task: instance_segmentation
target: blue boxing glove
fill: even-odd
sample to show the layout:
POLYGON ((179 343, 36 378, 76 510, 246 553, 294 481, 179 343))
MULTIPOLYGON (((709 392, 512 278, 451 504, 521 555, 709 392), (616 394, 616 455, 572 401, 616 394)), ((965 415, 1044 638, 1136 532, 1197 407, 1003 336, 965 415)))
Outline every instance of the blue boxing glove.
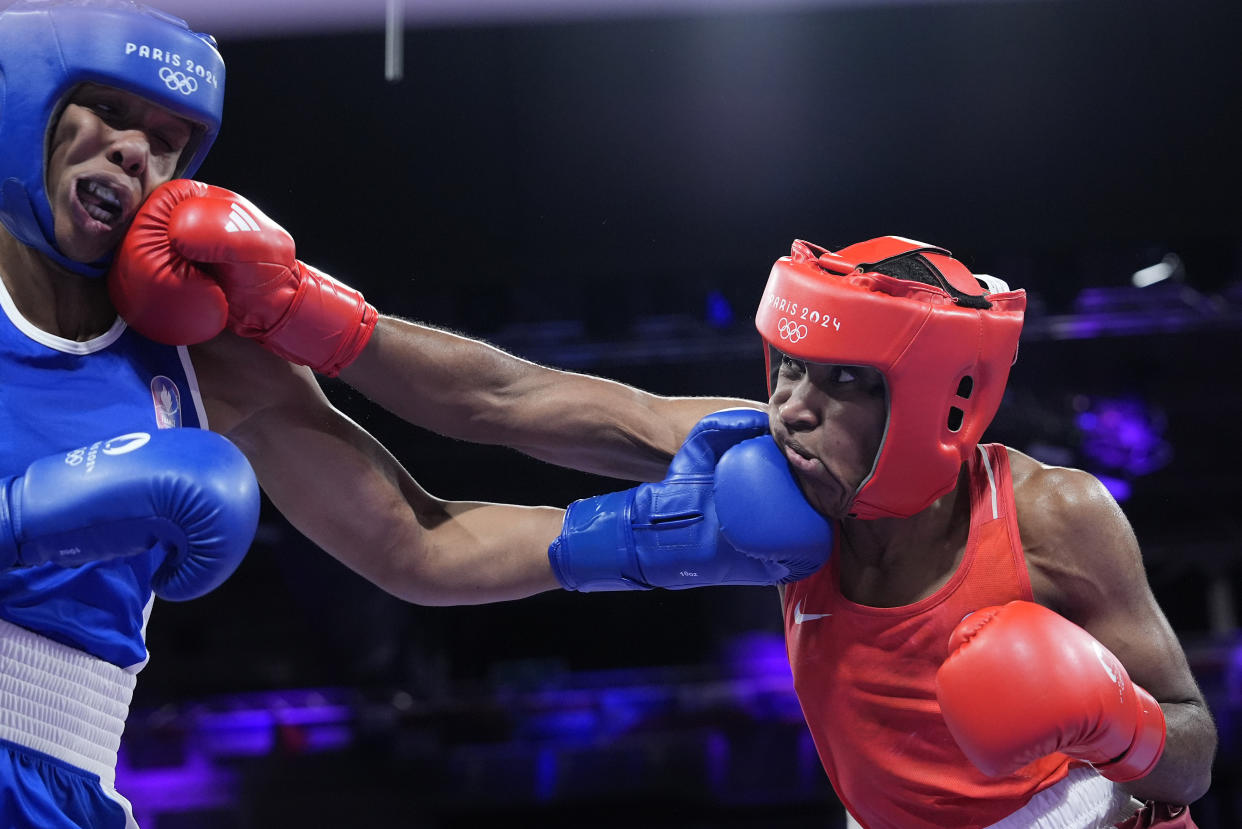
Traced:
POLYGON ((812 507, 799 488, 779 447, 769 434, 742 441, 725 452, 716 467, 713 492, 721 534, 731 547, 751 557, 780 564, 788 570, 781 583, 797 581, 814 573, 826 562, 834 541, 831 523, 812 507))
POLYGON ((243 454, 224 437, 199 429, 175 429, 132 433, 35 461, 20 475, 0 479, 0 570, 50 563, 70 568, 89 562, 157 551, 161 556, 151 582, 157 595, 173 601, 199 597, 222 583, 239 565, 253 539, 259 515, 259 491, 254 474, 243 454))
POLYGON ((677 589, 713 585, 773 585, 810 575, 826 559, 832 543, 829 524, 806 504, 768 432, 767 414, 753 409, 732 409, 708 415, 695 426, 670 464, 668 476, 661 482, 574 502, 566 512, 561 533, 548 550, 553 571, 564 589, 584 591, 666 588, 677 589), (753 467, 768 477, 757 483, 746 509, 734 515, 720 515, 717 501, 718 463, 747 439, 766 441, 779 464, 755 462, 760 452, 750 450, 730 466, 735 478, 724 489, 731 495, 746 489, 753 467), (797 539, 793 555, 754 540, 758 532, 739 534, 752 549, 743 551, 733 545, 721 531, 721 524, 736 525, 761 518, 775 527, 789 520, 796 527, 781 527, 781 543, 797 539), (786 487, 772 497, 764 489, 783 473, 786 487), (785 515, 790 488, 803 511, 788 510, 794 518, 785 515), (807 550, 815 550, 816 562, 807 558, 807 550))

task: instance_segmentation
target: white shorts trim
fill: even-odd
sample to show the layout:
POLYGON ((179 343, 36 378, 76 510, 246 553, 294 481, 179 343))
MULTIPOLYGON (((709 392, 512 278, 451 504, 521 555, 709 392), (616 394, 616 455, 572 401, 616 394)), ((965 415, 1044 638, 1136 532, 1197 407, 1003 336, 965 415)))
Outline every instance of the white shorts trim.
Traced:
MULTIPOLYGON (((1078 767, 1071 770, 1063 780, 1035 795, 1023 808, 994 824, 986 829, 1106 829, 1132 816, 1143 804, 1133 799, 1116 784, 1101 776, 1092 767, 1078 767)), ((846 815, 846 829, 863 829, 848 811, 846 815)))
POLYGON ((1065 779, 1035 795, 1023 808, 994 824, 987 829, 1101 829, 1112 826, 1132 815, 1142 803, 1131 804, 1131 797, 1115 783, 1101 776, 1094 768, 1083 766, 1071 769, 1065 779))

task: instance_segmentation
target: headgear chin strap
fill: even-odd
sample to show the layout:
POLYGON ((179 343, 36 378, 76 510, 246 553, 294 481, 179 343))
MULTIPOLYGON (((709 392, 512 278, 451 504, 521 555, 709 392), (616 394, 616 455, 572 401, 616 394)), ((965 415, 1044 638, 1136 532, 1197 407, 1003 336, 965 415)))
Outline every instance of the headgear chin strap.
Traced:
POLYGON ((182 154, 177 175, 191 176, 201 164, 219 132, 223 106, 224 66, 212 36, 191 31, 181 19, 127 0, 19 0, 0 13, 0 183, 0 220, 15 237, 77 273, 95 277, 104 274, 109 262, 79 263, 64 256, 56 245, 51 207, 45 188, 47 142, 54 118, 59 114, 68 94, 80 84, 91 82, 134 93, 196 124, 200 129, 182 154))
POLYGON ((858 518, 909 517, 924 509, 955 486, 961 463, 968 457, 998 409, 1011 365, 1015 361, 1026 302, 1025 292, 993 279, 987 288, 945 249, 890 235, 855 244, 835 252, 798 240, 791 253, 774 264, 756 316, 756 327, 768 346, 769 394, 772 390, 772 349, 807 362, 874 367, 885 376, 889 414, 884 437, 871 471, 854 495, 850 514, 858 518), (874 272, 874 267, 895 258, 917 254, 942 284, 930 285, 874 272))

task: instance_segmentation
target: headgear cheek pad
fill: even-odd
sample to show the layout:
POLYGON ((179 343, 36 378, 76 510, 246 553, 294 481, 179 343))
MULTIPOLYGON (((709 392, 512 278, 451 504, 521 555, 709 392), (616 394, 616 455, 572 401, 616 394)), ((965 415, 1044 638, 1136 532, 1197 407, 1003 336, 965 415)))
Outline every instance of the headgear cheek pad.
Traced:
POLYGON ((15 237, 77 273, 97 277, 105 272, 108 262, 78 263, 66 258, 56 246, 52 213, 45 187, 47 138, 68 94, 80 84, 91 82, 134 93, 196 124, 196 135, 181 157, 177 175, 191 176, 201 164, 219 132, 223 107, 224 65, 211 35, 192 32, 181 19, 127 0, 19 0, 0 13, 0 181, 0 220, 15 237))
POLYGON ((913 516, 954 487, 960 467, 998 410, 1010 368, 1016 357, 1026 300, 1025 291, 1011 291, 997 279, 975 276, 946 250, 900 237, 880 237, 833 252, 798 240, 791 253, 774 264, 756 316, 756 327, 768 346, 769 394, 773 389, 773 349, 806 362, 874 367, 886 381, 888 416, 884 437, 872 469, 855 494, 850 515, 864 519, 913 516), (916 253, 942 284, 930 285, 873 272, 882 262, 916 253), (999 292, 989 293, 979 283, 984 279, 999 292))

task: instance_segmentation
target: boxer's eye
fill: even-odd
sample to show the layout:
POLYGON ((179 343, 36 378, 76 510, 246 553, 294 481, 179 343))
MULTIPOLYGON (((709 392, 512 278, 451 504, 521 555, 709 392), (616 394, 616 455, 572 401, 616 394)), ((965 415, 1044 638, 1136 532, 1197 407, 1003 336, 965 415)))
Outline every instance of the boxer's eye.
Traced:
POLYGON ((794 377, 799 376, 805 372, 805 364, 801 361, 793 358, 786 355, 782 355, 780 370, 781 374, 790 377, 794 377))
POLYGON ((154 150, 162 154, 168 154, 174 152, 179 152, 179 148, 174 146, 173 141, 165 135, 158 133, 153 133, 151 136, 154 150))
POLYGON ((193 136, 193 128, 190 123, 175 117, 156 117, 150 119, 147 127, 153 151, 165 156, 176 156, 183 152, 190 144, 193 136))
POLYGON ((886 390, 883 375, 880 371, 874 368, 865 366, 834 366, 830 382, 839 385, 848 386, 857 391, 874 396, 883 396, 886 390))
POLYGON ((79 95, 75 102, 89 109, 107 123, 111 124, 126 116, 125 108, 118 99, 105 93, 95 92, 87 92, 79 95))
POLYGON ((847 366, 835 366, 832 370, 830 378, 831 382, 838 384, 846 384, 855 382, 858 378, 856 371, 853 367, 847 366))

